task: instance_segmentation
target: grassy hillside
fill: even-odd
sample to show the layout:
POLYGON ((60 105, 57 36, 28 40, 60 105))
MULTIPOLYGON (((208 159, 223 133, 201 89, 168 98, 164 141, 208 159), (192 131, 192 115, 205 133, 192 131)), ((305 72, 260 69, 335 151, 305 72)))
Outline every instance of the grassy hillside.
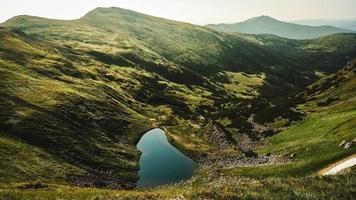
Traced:
POLYGON ((227 32, 236 32, 252 34, 270 34, 275 35, 281 37, 292 39, 314 39, 319 37, 337 33, 345 33, 354 32, 349 30, 331 26, 312 26, 302 25, 280 21, 275 19, 268 16, 262 16, 258 17, 252 18, 245 21, 233 24, 211 24, 206 26, 218 31, 227 32))
POLYGON ((353 199, 354 190, 353 190, 355 175, 355 168, 351 172, 341 175, 330 177, 319 177, 313 176, 273 178, 253 178, 233 177, 227 182, 222 182, 221 179, 214 179, 208 186, 199 184, 198 182, 177 186, 168 186, 157 188, 148 189, 124 190, 110 190, 87 188, 82 188, 52 185, 48 186, 47 188, 34 190, 30 189, 25 190, 16 188, 20 186, 15 185, 10 189, 0 189, 0 198, 7 199, 44 200, 61 199, 65 200, 78 199, 123 200, 136 199, 140 200, 149 199, 186 199, 190 200, 225 199, 265 199, 269 200, 276 199, 330 199, 334 200, 341 199, 353 199))
POLYGON ((1 167, 0 174, 2 184, 8 184, 14 182, 24 182, 30 180, 39 180, 41 179, 47 182, 56 182, 62 184, 66 184, 65 174, 83 174, 83 171, 78 168, 74 166, 69 164, 55 156, 44 151, 40 148, 32 146, 24 142, 14 138, 10 138, 8 134, 1 133, 0 140, 0 151, 3 159, 1 163, 1 167))
POLYGON ((279 133, 267 139, 266 145, 257 149, 260 154, 276 154, 288 158, 293 155, 289 161, 279 165, 245 168, 240 167, 226 170, 227 174, 244 174, 253 176, 260 175, 298 175, 306 173, 314 173, 329 164, 345 157, 356 153, 356 147, 354 146, 346 150, 338 145, 343 141, 351 141, 355 139, 356 123, 355 119, 356 111, 355 94, 356 80, 356 60, 352 60, 341 70, 335 74, 324 77, 296 96, 297 102, 296 108, 302 112, 307 114, 305 118, 293 124, 279 133))
MULTIPOLYGON (((32 145, 42 148, 67 162, 77 166, 88 172, 101 173, 97 170, 116 169, 121 172, 120 168, 135 172, 137 165, 135 161, 138 157, 135 148, 116 143, 114 139, 120 136, 116 131, 120 130, 125 131, 127 125, 131 124, 132 128, 140 128, 145 129, 145 118, 132 109, 127 107, 129 98, 123 98, 119 92, 123 86, 104 84, 102 80, 108 71, 104 66, 98 71, 95 62, 86 62, 85 58, 59 48, 51 48, 48 44, 33 40, 22 33, 13 32, 2 28, 1 35, 1 103, 1 128, 5 135, 17 137, 32 145), (135 121, 141 123, 135 127, 135 121)), ((36 178, 34 175, 27 178, 36 178)))
MULTIPOLYGON (((1 130, 5 137, 15 137, 54 156, 54 160, 61 159, 64 164, 76 166, 83 173, 79 176, 70 172, 62 171, 58 173, 73 183, 98 186, 107 185, 114 187, 116 182, 123 184, 136 182, 138 166, 137 160, 139 155, 135 145, 142 133, 153 127, 163 125, 174 133, 181 135, 184 140, 183 130, 189 128, 199 113, 194 114, 194 110, 200 105, 212 106, 214 100, 209 91, 209 81, 207 89, 196 86, 188 87, 167 80, 159 75, 134 66, 121 66, 104 64, 70 49, 57 46, 31 37, 22 32, 5 29, 1 29, 1 81, 1 130)), ((185 142, 188 151, 197 152, 207 148, 203 139, 199 138, 185 142)), ((17 170, 18 175, 26 176, 28 180, 43 178, 41 169, 35 169, 31 174, 39 173, 35 176, 26 175, 17 170)), ((3 175, 8 178, 7 171, 11 171, 12 165, 7 165, 3 175)))
POLYGON ((216 67, 235 68, 235 69, 242 68, 246 65, 253 67, 259 67, 262 63, 269 64, 273 63, 275 64, 283 62, 277 59, 272 59, 272 56, 278 58, 276 55, 265 55, 269 53, 260 48, 256 48, 255 45, 235 37, 231 38, 203 27, 163 19, 149 16, 127 10, 116 8, 97 8, 78 20, 68 21, 59 21, 26 16, 19 16, 9 20, 3 26, 14 28, 18 28, 31 35, 37 35, 43 38, 61 42, 65 44, 71 44, 76 43, 75 48, 84 48, 87 50, 94 50, 117 57, 121 56, 128 60, 138 58, 150 59, 154 61, 158 58, 163 58, 178 64, 192 65, 191 67, 197 68, 204 67, 204 71, 209 72, 210 68, 216 67), (241 58, 248 58, 252 49, 255 56, 260 58, 258 61, 250 59, 241 60, 241 58), (233 58, 230 54, 234 54, 233 58))

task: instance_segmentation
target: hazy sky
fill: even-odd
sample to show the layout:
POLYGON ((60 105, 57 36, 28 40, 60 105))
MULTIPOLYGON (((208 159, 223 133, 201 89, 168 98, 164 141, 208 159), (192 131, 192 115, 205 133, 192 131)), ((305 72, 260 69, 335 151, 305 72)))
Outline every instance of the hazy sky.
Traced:
POLYGON ((170 19, 198 24, 229 22, 235 22, 262 15, 268 15, 283 20, 311 19, 332 18, 356 18, 356 0, 0 0, 0 23, 14 16, 24 14, 60 19, 74 19, 82 16, 89 11, 97 7, 110 7, 112 6, 125 8, 152 15, 170 19))

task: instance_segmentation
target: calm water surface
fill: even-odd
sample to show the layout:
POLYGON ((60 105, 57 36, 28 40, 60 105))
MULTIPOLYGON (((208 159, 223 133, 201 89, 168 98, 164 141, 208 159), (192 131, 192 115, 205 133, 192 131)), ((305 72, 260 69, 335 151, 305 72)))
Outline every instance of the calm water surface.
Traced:
POLYGON ((139 162, 140 167, 139 174, 138 187, 155 186, 165 184, 178 182, 184 180, 191 178, 193 174, 197 167, 197 164, 191 159, 182 153, 174 147, 169 143, 163 130, 157 128, 149 131, 143 136, 137 145, 137 147, 142 153, 139 162))

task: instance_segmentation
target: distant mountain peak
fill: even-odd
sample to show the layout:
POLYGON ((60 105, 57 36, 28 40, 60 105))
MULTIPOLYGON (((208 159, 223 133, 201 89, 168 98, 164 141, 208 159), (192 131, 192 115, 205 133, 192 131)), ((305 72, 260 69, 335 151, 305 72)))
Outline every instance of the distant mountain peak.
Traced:
POLYGON ((92 20, 101 21, 104 23, 106 23, 111 20, 122 20, 124 19, 130 21, 136 18, 141 18, 150 17, 150 16, 127 9, 116 7, 98 7, 93 10, 90 11, 80 19, 88 20, 92 20))
POLYGON ((259 19, 263 19, 276 20, 276 19, 270 16, 266 15, 262 15, 254 18, 259 19))
POLYGON ((121 11, 125 10, 125 9, 117 7, 98 7, 94 9, 90 11, 89 10, 89 14, 90 12, 103 11, 121 11))
POLYGON ((258 22, 256 21, 263 22, 278 22, 280 21, 276 19, 266 15, 262 15, 257 17, 251 18, 245 21, 246 22, 258 22))
POLYGON ((311 39, 319 37, 336 33, 341 33, 352 32, 352 31, 330 26, 318 26, 320 27, 302 25, 281 21, 266 15, 255 17, 244 21, 232 24, 213 24, 206 26, 214 29, 218 31, 227 32, 236 32, 252 34, 272 34, 281 37, 292 39, 311 39))
POLYGON ((118 7, 98 7, 88 12, 85 16, 97 15, 101 13, 117 13, 126 12, 130 10, 126 10, 118 7))

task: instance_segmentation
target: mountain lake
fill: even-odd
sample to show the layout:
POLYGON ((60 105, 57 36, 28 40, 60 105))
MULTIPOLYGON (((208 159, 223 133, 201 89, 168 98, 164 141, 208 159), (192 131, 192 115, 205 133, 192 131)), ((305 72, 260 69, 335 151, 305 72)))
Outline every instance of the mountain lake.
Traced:
POLYGON ((137 145, 137 147, 142 153, 139 161, 140 169, 138 173, 139 174, 138 187, 149 187, 161 185, 166 184, 174 183, 191 178, 194 172, 198 167, 197 163, 192 160, 170 144, 168 141, 164 131, 161 129, 157 128, 149 131, 144 134, 137 145))

